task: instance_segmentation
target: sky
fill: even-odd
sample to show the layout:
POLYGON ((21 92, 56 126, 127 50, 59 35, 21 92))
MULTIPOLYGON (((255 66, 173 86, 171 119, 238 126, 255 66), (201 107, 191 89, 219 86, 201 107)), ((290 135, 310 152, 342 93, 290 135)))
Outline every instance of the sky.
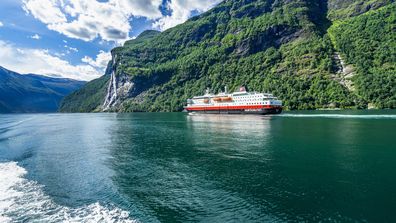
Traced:
POLYGON ((108 62, 111 58, 110 52, 112 48, 122 45, 126 40, 133 39, 145 30, 152 29, 163 31, 184 22, 189 18, 204 12, 218 4, 222 0, 0 0, 0 66, 22 74, 32 73, 56 77, 62 77, 88 81, 102 76, 108 62))

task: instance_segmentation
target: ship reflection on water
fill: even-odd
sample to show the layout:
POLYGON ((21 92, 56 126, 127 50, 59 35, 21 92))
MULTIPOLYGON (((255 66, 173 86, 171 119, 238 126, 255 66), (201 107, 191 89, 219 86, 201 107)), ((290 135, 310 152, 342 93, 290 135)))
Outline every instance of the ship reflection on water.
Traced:
POLYGON ((203 128, 209 131, 218 131, 226 133, 229 132, 245 134, 254 133, 265 133, 269 131, 272 116, 251 115, 234 115, 200 114, 189 114, 187 117, 187 121, 193 128, 197 128, 199 129, 203 128))
POLYGON ((270 143, 271 137, 271 121, 274 117, 270 116, 234 115, 221 115, 199 114, 191 114, 187 116, 187 124, 193 136, 193 142, 200 151, 208 151, 218 153, 229 158, 248 158, 254 155, 260 154, 265 159, 270 159, 270 154, 265 152, 267 143, 270 143), (216 151, 212 150, 216 147, 216 151))

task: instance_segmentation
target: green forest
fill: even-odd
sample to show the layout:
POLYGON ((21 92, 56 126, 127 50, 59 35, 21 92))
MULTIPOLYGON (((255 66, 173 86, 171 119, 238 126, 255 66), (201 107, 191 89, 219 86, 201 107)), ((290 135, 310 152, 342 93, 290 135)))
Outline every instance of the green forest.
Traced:
POLYGON ((373 103, 379 108, 396 108, 396 4, 391 5, 345 21, 338 21, 330 28, 329 32, 336 49, 345 57, 347 63, 354 65, 357 75, 354 79, 355 86, 357 87, 357 93, 364 101, 373 103))
MULTIPOLYGON (((109 64, 109 73, 114 72, 118 78, 129 80, 134 86, 128 94, 113 110, 120 112, 153 111, 181 111, 187 99, 193 96, 202 94, 207 87, 214 92, 220 91, 227 85, 231 90, 243 85, 251 91, 271 92, 282 100, 286 109, 357 108, 366 108, 370 102, 379 108, 396 108, 395 77, 396 56, 395 23, 396 5, 390 1, 366 1, 348 0, 349 4, 339 0, 319 1, 311 0, 281 1, 269 0, 230 0, 222 3, 211 10, 184 23, 161 33, 156 31, 146 31, 134 40, 127 41, 124 46, 111 50, 115 62, 109 64), (352 80, 356 90, 352 91, 335 78, 341 66, 335 58, 335 53, 340 53, 341 57, 354 68, 356 74, 352 80)), ((105 76, 88 84, 80 90, 65 98, 60 110, 64 112, 85 112, 100 111, 106 94, 109 77, 107 73, 105 76)))

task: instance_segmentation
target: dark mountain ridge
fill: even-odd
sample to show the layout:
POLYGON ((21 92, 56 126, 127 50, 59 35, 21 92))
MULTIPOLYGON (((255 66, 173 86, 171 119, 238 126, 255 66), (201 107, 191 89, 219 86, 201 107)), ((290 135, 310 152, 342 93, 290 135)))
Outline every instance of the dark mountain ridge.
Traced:
POLYGON ((0 66, 0 113, 17 113, 40 112, 55 112, 59 109, 60 102, 64 96, 82 87, 86 82, 62 78, 54 78, 32 74, 22 75, 4 68, 0 66))

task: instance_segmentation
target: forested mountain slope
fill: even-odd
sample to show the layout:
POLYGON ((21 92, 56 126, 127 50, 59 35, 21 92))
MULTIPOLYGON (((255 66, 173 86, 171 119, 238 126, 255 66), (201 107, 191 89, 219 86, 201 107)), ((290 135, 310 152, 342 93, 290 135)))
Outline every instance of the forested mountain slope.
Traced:
POLYGON ((362 97, 364 101, 370 102, 381 108, 396 108, 396 3, 388 6, 345 21, 338 21, 330 28, 329 32, 336 48, 348 64, 353 64, 357 74, 354 78, 357 94, 362 97))
POLYGON ((270 92, 282 99, 287 109, 307 109, 345 107, 365 108, 370 102, 378 107, 396 108, 394 88, 395 47, 387 53, 382 52, 395 45, 394 33, 395 2, 385 0, 373 1, 351 0, 344 1, 336 0, 321 1, 313 0, 227 0, 208 12, 193 18, 185 23, 163 32, 147 31, 141 34, 137 39, 126 42, 124 46, 113 49, 112 53, 113 57, 108 69, 112 76, 101 78, 109 82, 94 90, 90 88, 91 95, 83 93, 88 89, 82 89, 64 100, 60 111, 119 111, 123 112, 138 111, 181 111, 187 98, 202 94, 207 87, 219 92, 225 86, 234 89, 241 85, 246 85, 250 90, 270 92), (342 73, 346 64, 353 68, 353 76, 348 78, 342 73), (382 32, 384 26, 388 29, 387 37, 381 40, 373 34, 382 32), (353 30, 352 38, 348 43, 346 30, 353 30), (352 82, 353 87, 347 86, 346 81, 352 82), (387 87, 377 86, 381 81, 387 87), (363 20, 372 21, 364 26, 363 20), (359 47, 363 40, 366 48, 359 47), (368 59, 371 63, 361 66, 368 59), (372 33, 362 38, 367 31, 372 33), (103 99, 97 95, 106 95, 103 99))

